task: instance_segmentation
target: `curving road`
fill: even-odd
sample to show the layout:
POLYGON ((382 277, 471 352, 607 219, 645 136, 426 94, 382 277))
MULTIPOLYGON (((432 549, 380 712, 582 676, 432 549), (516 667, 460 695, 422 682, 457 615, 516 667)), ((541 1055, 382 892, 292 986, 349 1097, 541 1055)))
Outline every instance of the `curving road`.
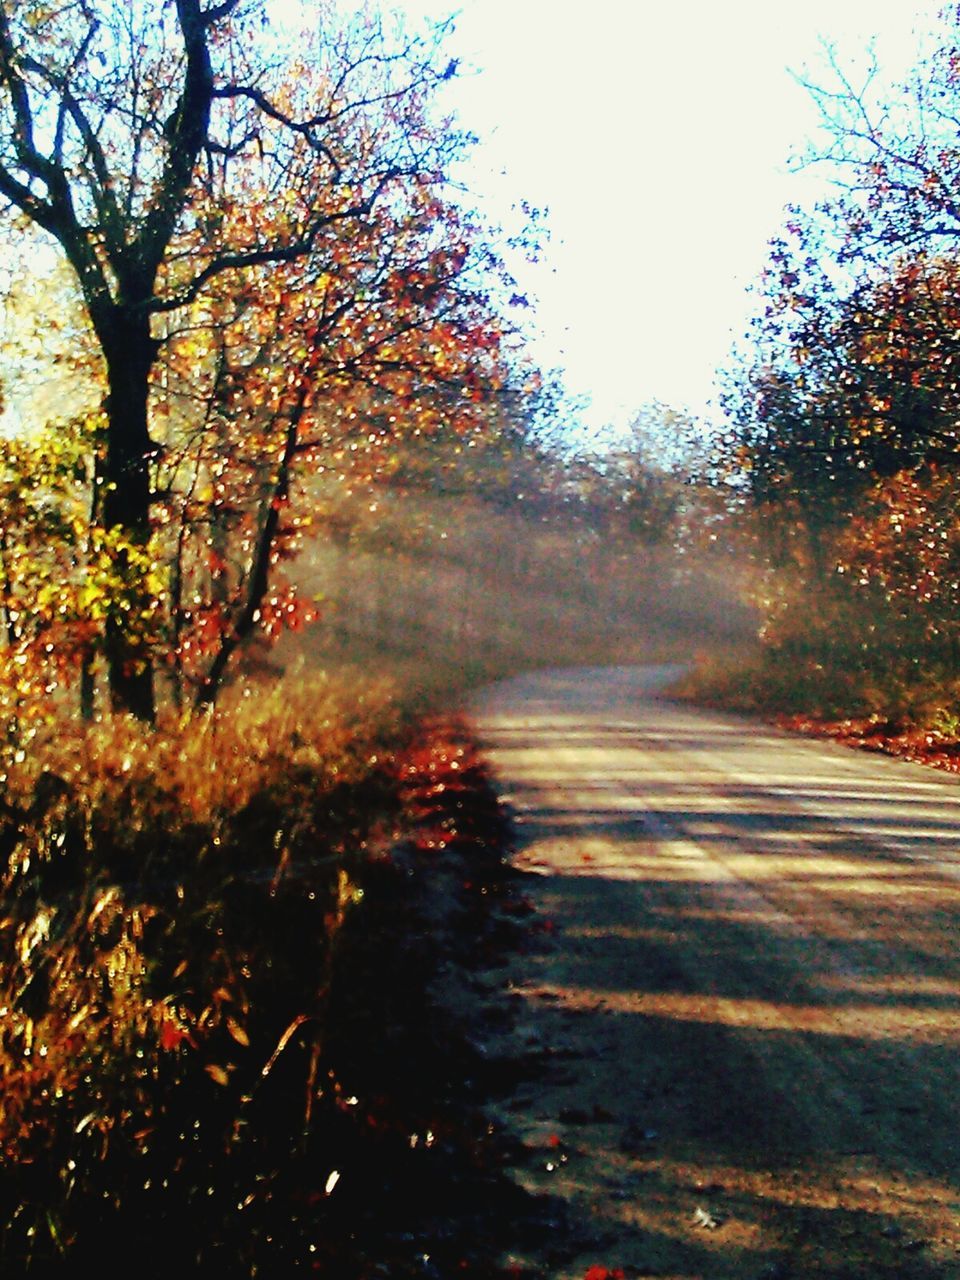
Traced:
POLYGON ((498 1050, 535 1054, 540 1074, 499 1101, 494 1111, 523 1144, 513 1173, 526 1187, 564 1199, 575 1240, 551 1256, 512 1259, 551 1277, 582 1277, 591 1265, 623 1270, 627 1276, 921 1278, 960 1277, 960 782, 922 767, 782 734, 753 722, 675 704, 657 693, 673 676, 670 667, 541 672, 498 685, 477 698, 473 711, 479 736, 518 826, 517 865, 526 869, 545 944, 513 958, 508 978, 520 1019, 498 1050))

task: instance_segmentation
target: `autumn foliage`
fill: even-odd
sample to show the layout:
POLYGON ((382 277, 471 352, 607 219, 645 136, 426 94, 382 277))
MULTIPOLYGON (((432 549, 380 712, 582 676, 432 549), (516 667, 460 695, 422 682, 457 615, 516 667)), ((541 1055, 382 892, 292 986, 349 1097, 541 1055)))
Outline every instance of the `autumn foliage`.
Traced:
MULTIPOLYGON (((21 217, 8 231, 15 238, 42 232, 38 253, 54 242, 70 270, 61 286, 64 312, 78 313, 69 345, 101 408, 80 430, 72 420, 30 425, 32 444, 6 453, 8 485, 37 485, 75 452, 73 507, 54 515, 63 494, 55 481, 42 499, 47 535, 55 518, 70 526, 71 581, 89 572, 98 601, 79 614, 68 594, 49 611, 61 627, 44 635, 61 665, 54 682, 45 667, 31 674, 34 649, 19 644, 6 685, 72 691, 88 716, 104 683, 113 707, 152 720, 159 695, 207 707, 215 700, 240 645, 310 620, 315 611, 280 575, 311 521, 298 502, 304 475, 336 467, 357 450, 387 456, 406 435, 485 427, 511 376, 503 343, 511 283, 491 247, 494 238, 456 198, 448 174, 467 141, 443 116, 437 97, 455 67, 443 50, 443 30, 413 36, 373 11, 346 20, 331 4, 313 6, 313 26, 290 51, 260 5, 175 3, 39 6, 24 0, 0 7, 0 192, 21 217), (49 139, 46 121, 61 122, 49 139)), ((42 536, 38 523, 9 520, 3 536, 12 592, 24 592, 27 539, 42 536)))
POLYGON ((794 209, 772 247, 762 289, 763 302, 738 365, 730 374, 725 402, 731 427, 724 452, 732 507, 754 566, 754 594, 764 614, 762 671, 756 672, 756 697, 790 709, 873 716, 894 723, 939 726, 956 722, 960 636, 957 548, 960 512, 960 262, 956 255, 958 170, 955 138, 959 19, 952 9, 945 14, 943 45, 888 108, 844 81, 815 89, 833 140, 820 160, 835 166, 838 194, 813 210, 794 209))
POLYGON ((305 590, 297 558, 310 539, 329 536, 323 486, 360 492, 399 472, 404 448, 492 446, 523 414, 515 409, 538 379, 510 349, 512 283, 493 249, 497 235, 471 214, 449 176, 467 141, 442 112, 441 89, 454 70, 440 29, 413 34, 371 9, 350 17, 334 4, 307 5, 312 28, 294 40, 259 3, 0 2, 0 192, 6 204, 5 241, 24 265, 7 317, 17 316, 3 373, 11 414, 0 437, 0 1126, 0 1267, 41 1276, 86 1265, 161 1274, 178 1265, 252 1275, 314 1269, 325 1211, 345 1167, 323 1144, 377 1123, 384 1109, 339 1085, 326 1046, 332 967, 345 923, 392 840, 411 778, 398 776, 397 752, 410 725, 395 690, 369 669, 355 682, 294 678, 274 692, 247 675, 275 640, 325 618, 323 590, 305 590))

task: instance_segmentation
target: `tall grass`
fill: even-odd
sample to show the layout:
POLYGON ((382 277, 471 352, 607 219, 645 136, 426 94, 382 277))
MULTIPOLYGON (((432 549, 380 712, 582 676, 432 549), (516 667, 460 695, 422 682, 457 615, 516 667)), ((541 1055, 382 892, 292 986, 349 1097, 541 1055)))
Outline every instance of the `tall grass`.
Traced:
POLYGON ((55 1273, 59 1263, 122 1258, 138 1238, 168 1260, 214 1256, 228 1238, 242 1254, 237 1206, 264 1196, 280 1160, 292 1159, 304 1137, 332 955, 339 928, 353 901, 352 861, 391 836, 398 804, 392 757, 403 731, 403 715, 394 691, 381 682, 358 686, 318 676, 263 693, 241 685, 207 718, 150 729, 125 718, 107 718, 88 728, 63 724, 7 769, 0 815, 0 1156, 0 1269, 4 1274, 55 1273))

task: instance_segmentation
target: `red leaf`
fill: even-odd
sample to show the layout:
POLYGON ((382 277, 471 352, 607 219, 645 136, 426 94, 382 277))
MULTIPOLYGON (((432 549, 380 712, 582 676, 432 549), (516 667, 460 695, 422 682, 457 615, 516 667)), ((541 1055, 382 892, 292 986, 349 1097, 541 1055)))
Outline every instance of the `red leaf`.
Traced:
POLYGON ((171 1051, 177 1049, 184 1040, 193 1045, 193 1041, 188 1031, 177 1022, 166 1017, 161 1024, 160 1035, 160 1047, 164 1050, 171 1051))

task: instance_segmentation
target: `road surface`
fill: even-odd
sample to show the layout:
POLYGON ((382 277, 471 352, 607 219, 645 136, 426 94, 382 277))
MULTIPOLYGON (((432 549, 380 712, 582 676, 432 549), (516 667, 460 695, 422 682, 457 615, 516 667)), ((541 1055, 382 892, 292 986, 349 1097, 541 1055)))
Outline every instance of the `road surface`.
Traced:
POLYGON ((473 711, 480 739, 518 824, 518 865, 527 870, 544 944, 511 959, 507 978, 519 1019, 492 1052, 525 1051, 536 1070, 491 1107, 521 1144, 512 1174, 526 1187, 564 1201, 575 1242, 513 1260, 544 1275, 582 1279, 592 1265, 633 1276, 775 1279, 814 1276, 910 1279, 960 1277, 960 782, 917 765, 790 736, 749 721, 676 704, 656 693, 672 676, 666 667, 541 672, 498 685, 478 697, 473 711))

